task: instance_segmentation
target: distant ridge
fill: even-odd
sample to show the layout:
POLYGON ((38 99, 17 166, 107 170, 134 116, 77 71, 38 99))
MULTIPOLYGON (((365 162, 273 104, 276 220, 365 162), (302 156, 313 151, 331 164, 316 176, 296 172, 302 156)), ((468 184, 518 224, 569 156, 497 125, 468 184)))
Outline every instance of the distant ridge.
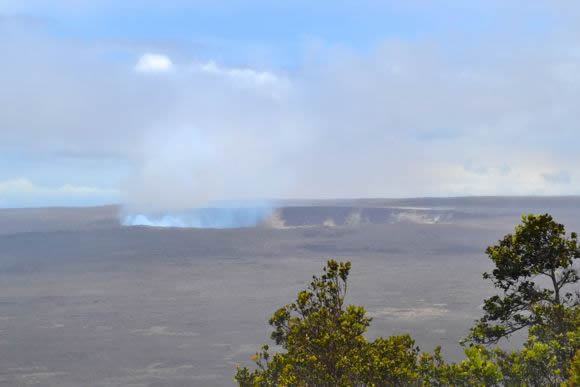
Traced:
MULTIPOLYGON (((411 222, 429 224, 438 223, 459 222, 467 219, 483 221, 490 216, 503 216, 518 217, 523 213, 539 213, 548 212, 560 217, 566 217, 580 207, 580 196, 467 196, 461 197, 383 199, 379 198, 357 199, 304 199, 261 201, 270 205, 275 211, 270 219, 264 219, 261 226, 276 228, 314 226, 330 227, 375 224, 406 223, 411 222)), ((119 228, 122 207, 118 205, 104 205, 106 206, 84 207, 12 208, 0 209, 0 234, 9 234, 26 232, 69 231, 119 228)), ((257 201, 246 201, 249 206, 257 201)))

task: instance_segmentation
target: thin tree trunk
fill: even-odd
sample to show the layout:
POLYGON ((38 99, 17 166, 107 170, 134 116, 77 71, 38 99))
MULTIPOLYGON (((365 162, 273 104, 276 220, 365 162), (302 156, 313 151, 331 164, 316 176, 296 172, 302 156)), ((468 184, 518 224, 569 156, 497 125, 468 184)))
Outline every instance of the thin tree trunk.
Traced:
POLYGON ((559 292, 560 288, 559 289, 558 283, 556 277, 555 271, 552 268, 550 276, 552 280, 553 285, 555 294, 555 303, 558 305, 560 305, 560 296, 559 292))

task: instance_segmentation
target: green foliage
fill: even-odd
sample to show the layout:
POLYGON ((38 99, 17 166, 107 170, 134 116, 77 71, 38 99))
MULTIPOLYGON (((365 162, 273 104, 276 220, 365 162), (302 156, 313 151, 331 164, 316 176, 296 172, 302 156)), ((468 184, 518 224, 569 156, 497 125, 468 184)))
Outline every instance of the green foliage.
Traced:
POLYGON ((549 215, 523 217, 523 224, 497 244, 486 250, 496 267, 491 274, 483 274, 504 292, 485 301, 483 318, 472 328, 463 360, 458 363, 445 363, 439 347, 432 353, 422 353, 410 336, 406 335, 378 338, 370 343, 364 336, 371 322, 362 306, 345 305, 348 277, 351 267, 349 262, 328 261, 322 276, 315 276, 307 289, 298 293, 296 301, 277 310, 269 321, 273 329, 271 338, 283 350, 271 355, 266 344, 253 358, 257 369, 238 368, 235 379, 241 386, 545 386, 549 385, 580 386, 580 309, 577 296, 568 291, 569 286, 578 282, 579 278, 573 267, 574 260, 580 257, 576 233, 567 237, 563 226, 554 222, 549 215), (523 328, 528 328, 528 339, 520 350, 511 352, 485 346, 523 328), (542 276, 548 278, 552 286, 542 289, 535 280, 542 276))
POLYGON ((419 348, 415 346, 414 340, 408 335, 401 336, 392 336, 385 339, 380 337, 368 345, 365 352, 366 362, 364 371, 360 380, 365 382, 364 385, 383 385, 387 382, 393 385, 407 385, 420 379, 420 370, 418 362, 419 348))
MULTIPOLYGON (((308 380, 310 384, 321 384, 328 382, 335 384, 345 383, 357 374, 356 365, 361 362, 360 355, 367 343, 363 335, 370 323, 370 318, 366 317, 364 308, 353 306, 343 307, 347 286, 346 280, 350 270, 350 263, 341 263, 331 260, 324 269, 325 273, 320 277, 315 276, 308 289, 299 293, 296 302, 285 306, 277 311, 270 320, 270 324, 275 328, 271 338, 279 345, 287 351, 282 363, 287 370, 281 374, 286 377, 290 375, 301 380, 308 380)), ((282 360, 280 355, 278 360, 282 360)))
POLYGON ((363 335, 366 331, 371 321, 363 307, 350 305, 345 307, 344 300, 347 289, 347 279, 351 266, 349 262, 345 263, 329 260, 321 277, 314 277, 308 289, 298 293, 296 301, 277 310, 269 321, 274 328, 271 338, 286 351, 270 356, 267 345, 254 357, 258 368, 252 372, 245 368, 238 369, 235 379, 241 385, 294 385, 298 386, 315 385, 349 386, 360 385, 380 385, 387 381, 397 384, 404 385, 418 379, 418 349, 410 336, 393 336, 386 339, 381 338, 369 343, 363 335))
POLYGON ((434 352, 434 354, 424 353, 421 354, 419 360, 419 372, 421 376, 422 385, 435 386, 459 385, 459 379, 458 375, 459 367, 455 364, 448 364, 444 362, 441 353, 441 348, 437 347, 434 352))
POLYGON ((536 216, 532 215, 523 216, 521 225, 516 226, 514 233, 506 235, 497 245, 489 247, 486 252, 495 265, 495 269, 490 273, 483 273, 484 279, 490 279, 503 294, 484 300, 484 315, 472 329, 467 341, 486 344, 495 343, 517 331, 533 325, 545 325, 544 316, 536 312, 543 306, 573 306, 578 304, 578 297, 567 289, 579 281, 579 276, 573 266, 574 260, 580 258, 580 249, 577 239, 577 234, 573 233, 567 238, 564 226, 555 222, 549 214, 536 216), (547 287, 540 286, 538 280, 543 277, 551 284, 547 287))
POLYGON ((473 346, 465 349, 466 359, 461 362, 457 369, 457 379, 459 379, 463 385, 482 386, 495 386, 500 382, 503 376, 499 367, 493 360, 493 354, 488 351, 485 347, 479 346, 473 346))
POLYGON ((528 328, 528 339, 521 350, 509 353, 496 349, 493 356, 502 373, 502 386, 538 386, 563 384, 570 376, 570 364, 580 345, 580 310, 578 306, 578 294, 571 291, 570 287, 579 282, 579 277, 573 265, 580 255, 576 232, 567 236, 564 226, 554 221, 550 214, 522 216, 522 225, 516 226, 514 233, 506 235, 497 245, 489 247, 486 252, 495 265, 492 273, 483 273, 484 279, 490 279, 503 293, 484 300, 484 316, 476 322, 465 342, 491 344, 524 328, 528 328), (549 285, 541 286, 541 279, 549 285))
POLYGON ((445 363, 442 358, 440 348, 436 348, 433 355, 426 353, 421 354, 420 359, 419 385, 428 386, 494 386, 499 384, 503 377, 499 365, 494 362, 494 354, 482 346, 473 346, 465 349, 466 358, 458 364, 454 363, 445 363))
POLYGON ((580 350, 578 350, 575 355, 572 362, 570 369, 570 376, 567 382, 568 386, 580 386, 580 350))
POLYGON ((572 359, 580 347, 580 310, 576 307, 566 308, 560 305, 552 307, 543 307, 543 311, 537 312, 550 316, 546 318, 558 323, 532 326, 529 331, 528 339, 521 350, 508 353, 495 349, 496 360, 504 375, 504 385, 513 386, 527 385, 532 386, 556 385, 564 383, 570 376, 572 359))

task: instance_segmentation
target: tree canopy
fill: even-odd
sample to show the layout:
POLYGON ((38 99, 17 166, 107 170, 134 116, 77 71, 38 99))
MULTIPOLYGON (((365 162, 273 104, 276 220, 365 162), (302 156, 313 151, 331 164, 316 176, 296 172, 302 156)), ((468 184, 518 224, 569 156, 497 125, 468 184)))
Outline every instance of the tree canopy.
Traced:
POLYGON ((308 288, 298 293, 295 301, 278 309, 268 322, 274 328, 271 337, 280 350, 272 354, 267 344, 253 357, 257 369, 238 368, 234 379, 242 386, 511 386, 580 385, 580 312, 577 296, 571 287, 579 281, 573 261, 580 257, 576 233, 566 237, 565 229, 548 215, 527 215, 513 233, 506 235, 498 244, 487 249, 487 254, 496 266, 492 273, 483 273, 503 294, 485 300, 483 317, 477 321, 464 345, 465 359, 458 363, 448 363, 443 360, 439 346, 433 353, 421 352, 410 335, 383 337, 370 341, 364 336, 372 321, 362 306, 345 305, 351 262, 328 261, 320 277, 314 276, 308 288), (529 328, 527 340, 519 351, 509 352, 488 346, 522 328, 529 328), (540 277, 546 277, 549 285, 542 287, 540 277))
POLYGON ((516 226, 514 233, 506 235, 498 244, 487 248, 486 253, 496 266, 491 273, 484 273, 482 278, 491 280, 496 288, 503 292, 484 301, 484 314, 471 331, 470 339, 479 343, 495 343, 517 331, 533 325, 544 325, 549 314, 544 312, 546 308, 552 309, 553 324, 564 307, 578 305, 578 295, 572 292, 571 286, 579 281, 578 273, 573 265, 575 260, 580 258, 580 249, 575 232, 567 236, 564 226, 554 221, 550 215, 531 215, 523 216, 521 225, 516 226))

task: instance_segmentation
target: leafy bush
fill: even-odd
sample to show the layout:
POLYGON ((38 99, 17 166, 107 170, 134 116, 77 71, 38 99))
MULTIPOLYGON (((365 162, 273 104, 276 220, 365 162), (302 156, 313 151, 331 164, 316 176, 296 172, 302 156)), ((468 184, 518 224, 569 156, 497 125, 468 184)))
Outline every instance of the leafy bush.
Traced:
POLYGON ((580 257, 576 234, 566 237, 564 226, 558 224, 548 215, 534 216, 523 217, 523 224, 486 251, 496 266, 491 274, 484 273, 484 278, 491 280, 503 293, 484 301, 484 316, 476 322, 464 344, 465 359, 458 363, 447 363, 442 359, 440 347, 432 353, 422 353, 409 335, 382 337, 370 342, 364 336, 372 320, 362 306, 345 305, 350 262, 328 261, 320 277, 315 276, 307 289, 298 293, 296 301, 277 310, 268 323, 274 328, 271 339, 282 348, 281 352, 271 354, 266 344, 254 357, 257 369, 238 368, 234 379, 242 386, 513 386, 580 385, 580 310, 578 306, 578 295, 567 290, 580 280, 572 264, 580 257), (528 328, 528 339, 519 351, 510 352, 487 347, 523 328, 528 328), (552 288, 542 288, 535 282, 541 275, 551 279, 552 288))

